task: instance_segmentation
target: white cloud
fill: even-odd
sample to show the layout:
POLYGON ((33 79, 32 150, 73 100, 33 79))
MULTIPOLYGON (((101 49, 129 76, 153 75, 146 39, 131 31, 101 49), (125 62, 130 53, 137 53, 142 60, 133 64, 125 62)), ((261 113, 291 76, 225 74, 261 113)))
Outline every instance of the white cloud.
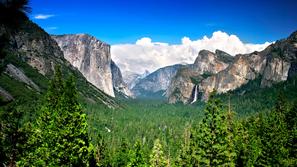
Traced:
POLYGON ((151 38, 145 37, 142 38, 136 41, 136 45, 145 46, 159 46, 157 45, 162 46, 168 46, 168 43, 154 42, 152 42, 151 38))
POLYGON ((52 17, 56 16, 52 14, 38 14, 33 17, 36 19, 41 19, 42 20, 47 19, 51 17, 52 17))
POLYGON ((57 27, 47 27, 44 29, 49 30, 55 30, 59 28, 57 27))
POLYGON ((248 53, 255 51, 260 51, 266 48, 266 47, 272 43, 266 42, 263 44, 254 44, 244 43, 235 35, 230 35, 224 32, 220 31, 215 31, 209 39, 206 35, 201 39, 196 40, 192 40, 186 36, 181 39, 181 44, 175 45, 170 45, 166 43, 156 42, 152 42, 152 39, 145 37, 137 40, 135 44, 120 44, 111 46, 111 52, 112 58, 123 71, 130 71, 135 72, 140 74, 147 70, 151 72, 165 66, 181 63, 185 63, 189 64, 193 63, 197 56, 200 50, 204 49, 209 50, 214 52, 217 48, 218 49, 222 50, 232 55, 248 53))

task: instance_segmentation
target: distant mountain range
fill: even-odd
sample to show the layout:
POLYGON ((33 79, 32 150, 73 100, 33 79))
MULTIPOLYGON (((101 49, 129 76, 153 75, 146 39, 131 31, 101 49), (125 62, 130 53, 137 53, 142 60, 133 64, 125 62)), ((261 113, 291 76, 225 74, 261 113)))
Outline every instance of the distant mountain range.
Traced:
POLYGON ((87 101, 99 101, 110 106, 117 105, 113 97, 122 96, 126 98, 166 98, 169 103, 183 102, 184 104, 192 102, 194 98, 200 100, 207 100, 209 93, 215 89, 219 93, 224 93, 237 88, 257 78, 261 77, 261 87, 269 87, 278 82, 284 81, 293 76, 297 73, 297 32, 292 33, 287 39, 280 40, 272 44, 262 51, 232 56, 225 52, 217 49, 215 53, 205 50, 200 51, 194 63, 186 65, 178 64, 161 68, 151 73, 147 71, 143 74, 139 74, 132 72, 125 72, 122 74, 116 63, 112 61, 110 53, 110 45, 103 42, 88 34, 50 35, 33 22, 26 20, 16 29, 3 24, 0 25, 0 34, 2 50, 8 54, 1 60, 1 71, 0 96, 2 100, 7 101, 15 99, 22 95, 14 92, 13 88, 9 86, 9 83, 22 83, 23 89, 27 89, 36 93, 43 92, 47 86, 47 82, 53 74, 54 65, 60 65, 65 73, 73 73, 77 79, 80 91, 87 101))
POLYGON ((261 77, 261 87, 270 87, 274 84, 288 79, 297 74, 297 32, 293 32, 288 38, 277 41, 269 46, 261 52, 255 52, 248 54, 240 54, 232 56, 225 52, 220 50, 216 50, 215 53, 205 50, 200 51, 194 63, 189 65, 178 65, 170 66, 159 69, 137 82, 132 88, 132 92, 138 97, 155 97, 157 92, 160 97, 165 95, 169 103, 181 102, 185 104, 192 102, 194 97, 198 94, 198 100, 207 100, 209 93, 215 90, 219 93, 224 93, 240 87, 257 78, 261 77), (195 92, 195 87, 198 87, 197 92, 195 92))

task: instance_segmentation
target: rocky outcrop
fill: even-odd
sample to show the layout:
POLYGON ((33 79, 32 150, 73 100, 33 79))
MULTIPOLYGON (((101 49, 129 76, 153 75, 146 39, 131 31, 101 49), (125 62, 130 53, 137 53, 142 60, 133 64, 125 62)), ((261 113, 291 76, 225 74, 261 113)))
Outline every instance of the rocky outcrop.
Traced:
POLYGON ((40 88, 29 78, 24 74, 24 72, 13 65, 12 64, 8 64, 5 71, 6 73, 15 79, 26 84, 37 91, 40 92, 40 88))
POLYGON ((116 91, 122 94, 127 98, 129 97, 133 97, 133 93, 130 90, 127 85, 124 81, 120 70, 118 66, 112 61, 111 60, 111 64, 112 80, 113 86, 116 91))
POLYGON ((166 95, 168 98, 169 103, 175 103, 179 101, 183 103, 189 103, 193 98, 193 92, 195 85, 197 85, 204 79, 223 70, 228 67, 229 63, 233 61, 233 57, 226 53, 222 51, 218 50, 214 53, 206 50, 203 50, 199 52, 198 56, 193 64, 183 68, 179 69, 179 70, 171 81, 170 85, 166 91, 166 95))
POLYGON ((13 96, 8 92, 1 87, 0 88, 0 102, 3 101, 4 102, 8 102, 14 100, 13 96))
POLYGON ((206 100, 210 92, 216 89, 218 93, 224 93, 228 91, 233 90, 247 83, 251 80, 253 80, 258 76, 262 77, 261 83, 261 87, 267 87, 271 86, 275 83, 287 80, 289 76, 293 76, 297 74, 295 63, 296 65, 297 49, 296 45, 297 43, 297 31, 288 38, 284 40, 277 41, 277 42, 269 46, 264 50, 260 52, 255 52, 250 54, 242 55, 237 55, 233 63, 229 67, 215 75, 212 76, 202 81, 199 86, 203 94, 203 99, 206 100))
POLYGON ((132 90, 136 97, 139 96, 149 96, 158 92, 165 92, 167 89, 169 85, 171 80, 175 75, 178 69, 182 67, 184 65, 176 64, 178 65, 174 65, 161 68, 143 78, 139 80, 133 88, 132 90))
POLYGON ((232 61, 232 56, 222 51, 218 50, 217 49, 215 53, 205 50, 203 50, 199 52, 199 54, 194 63, 192 69, 194 71, 198 74, 208 73, 210 74, 214 74, 226 68, 232 61))
POLYGON ((77 34, 73 35, 64 35, 52 36, 56 41, 60 47, 64 54, 65 59, 67 60, 82 73, 87 80, 99 89, 109 95, 113 97, 115 96, 113 88, 112 79, 111 66, 110 68, 111 62, 110 47, 109 45, 98 40, 96 38, 86 34, 77 34))
POLYGON ((202 81, 199 85, 200 91, 204 92, 203 93, 203 99, 206 99, 208 97, 209 93, 216 89, 218 93, 226 92, 229 90, 234 89, 246 83, 250 80, 252 80, 256 78, 258 73, 264 70, 265 58, 260 54, 256 52, 255 53, 247 55, 237 55, 235 58, 234 62, 228 66, 225 70, 221 71, 215 75, 209 77, 202 81))
POLYGON ((199 74, 193 69, 193 65, 189 66, 191 67, 184 67, 178 70, 176 74, 171 81, 166 92, 166 97, 168 98, 168 102, 170 103, 174 103, 179 102, 188 103, 192 96, 193 89, 195 86, 195 84, 192 77, 194 77, 198 78, 199 74))
POLYGON ((0 25, 0 32, 1 40, 7 40, 5 43, 7 51, 21 56, 29 65, 38 70, 41 74, 45 75, 49 75, 53 73, 53 66, 54 62, 63 63, 63 54, 59 47, 54 40, 52 40, 50 36, 45 32, 37 25, 28 20, 21 22, 18 28, 14 27, 7 26, 3 24, 0 25))

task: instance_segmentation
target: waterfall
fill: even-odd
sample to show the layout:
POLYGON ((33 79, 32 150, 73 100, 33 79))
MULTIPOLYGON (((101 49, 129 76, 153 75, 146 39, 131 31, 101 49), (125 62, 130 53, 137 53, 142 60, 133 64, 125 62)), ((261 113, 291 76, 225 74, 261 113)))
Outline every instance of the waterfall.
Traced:
POLYGON ((197 101, 197 96, 198 94, 197 90, 198 92, 198 87, 199 86, 195 85, 194 92, 194 97, 192 102, 190 103, 192 104, 197 101))

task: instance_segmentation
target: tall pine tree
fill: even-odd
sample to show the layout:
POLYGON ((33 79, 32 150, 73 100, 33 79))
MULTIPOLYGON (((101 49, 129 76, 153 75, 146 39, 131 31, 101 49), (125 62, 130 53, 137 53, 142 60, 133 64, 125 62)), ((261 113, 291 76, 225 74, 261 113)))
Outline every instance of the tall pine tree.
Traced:
POLYGON ((227 113, 224 108, 222 104, 218 99, 214 98, 214 92, 210 97, 207 103, 205 110, 205 116, 200 125, 198 130, 196 134, 197 136, 197 148, 195 148, 195 158, 199 164, 198 166, 236 166, 234 161, 236 154, 234 150, 234 146, 232 138, 232 134, 230 131, 231 127, 230 121, 233 120, 228 120, 227 113))
POLYGON ((37 118, 36 122, 31 125, 32 131, 28 141, 27 154, 19 161, 19 165, 23 166, 88 166, 93 156, 93 146, 90 144, 88 136, 88 128, 86 116, 83 112, 82 108, 79 104, 77 98, 77 91, 75 85, 74 78, 70 77, 66 82, 63 81, 60 67, 55 67, 55 75, 50 83, 45 102, 41 109, 41 114, 39 118, 37 118))

